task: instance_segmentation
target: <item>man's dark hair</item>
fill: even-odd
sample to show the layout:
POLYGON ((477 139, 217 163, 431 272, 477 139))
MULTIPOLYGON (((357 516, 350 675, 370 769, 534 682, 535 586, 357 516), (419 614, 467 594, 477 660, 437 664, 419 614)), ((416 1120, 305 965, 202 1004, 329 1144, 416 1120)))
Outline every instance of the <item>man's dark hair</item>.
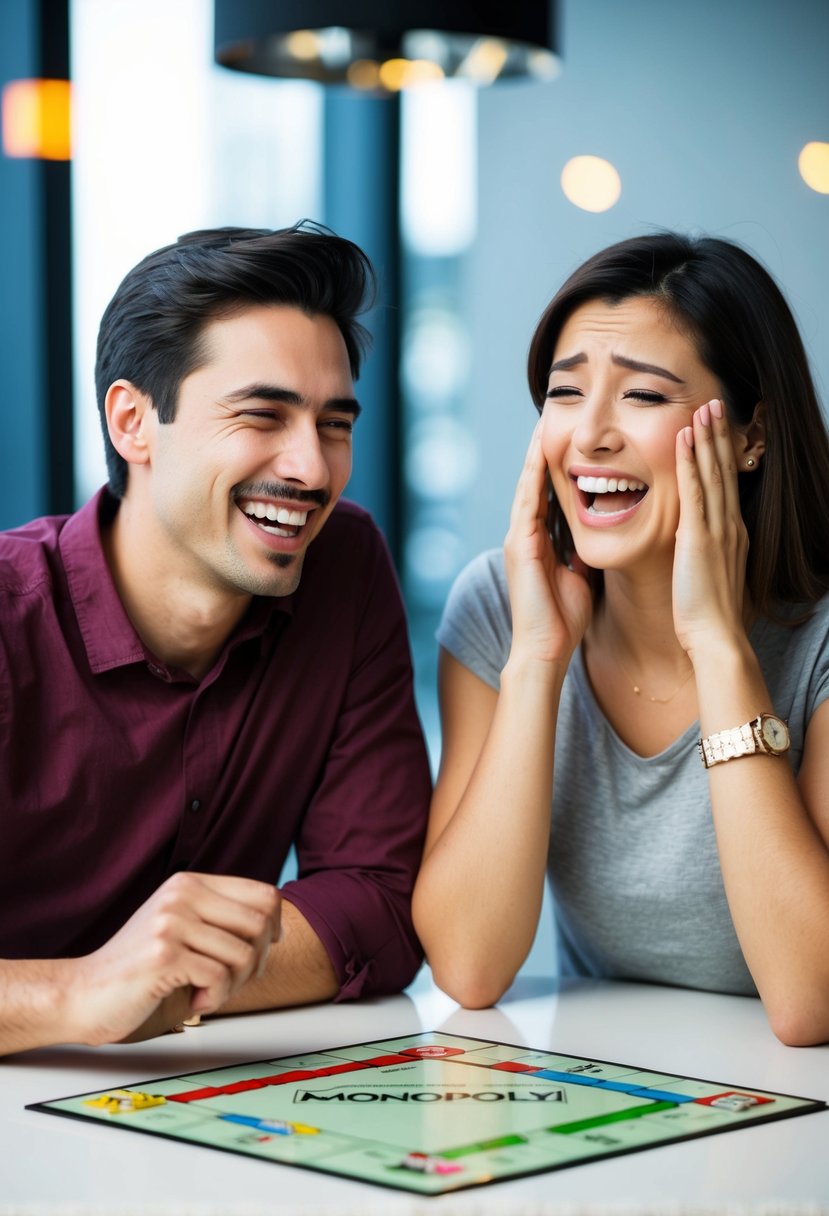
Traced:
MULTIPOLYGON (((594 255, 569 277, 542 315, 529 348, 528 371, 530 390, 537 409, 542 412, 556 342, 567 319, 580 304, 597 299, 612 305, 635 296, 653 298, 694 342, 701 361, 721 383, 727 415, 736 426, 748 426, 761 402, 767 447, 757 471, 738 476, 740 504, 750 541, 746 582, 757 610, 773 618, 781 604, 813 604, 829 590, 829 516, 822 507, 829 478, 829 441, 797 324, 776 282, 752 255, 730 241, 665 232, 622 241, 594 255)), ((557 501, 552 497, 548 523, 559 560, 569 563, 573 554, 572 536, 557 501)))
POLYGON ((181 381, 204 364, 208 354, 202 337, 208 323, 257 305, 289 305, 309 314, 332 317, 343 335, 353 378, 357 379, 369 339, 368 331, 355 319, 374 302, 376 279, 369 259, 355 244, 305 220, 288 229, 274 230, 230 227, 186 233, 175 243, 151 253, 126 275, 105 311, 99 331, 95 375, 98 407, 103 430, 110 491, 120 499, 126 491, 128 464, 113 447, 108 431, 104 405, 108 387, 118 379, 127 379, 151 400, 162 424, 174 421, 181 381))

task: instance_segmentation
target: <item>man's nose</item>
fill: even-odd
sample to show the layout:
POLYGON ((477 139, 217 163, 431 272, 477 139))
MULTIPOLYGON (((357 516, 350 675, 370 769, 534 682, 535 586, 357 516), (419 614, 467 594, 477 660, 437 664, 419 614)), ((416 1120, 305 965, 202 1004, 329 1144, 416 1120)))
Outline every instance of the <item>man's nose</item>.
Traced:
POLYGON ((282 430, 271 464, 279 480, 299 483, 310 489, 320 489, 327 486, 330 474, 324 455, 315 419, 305 416, 282 430))

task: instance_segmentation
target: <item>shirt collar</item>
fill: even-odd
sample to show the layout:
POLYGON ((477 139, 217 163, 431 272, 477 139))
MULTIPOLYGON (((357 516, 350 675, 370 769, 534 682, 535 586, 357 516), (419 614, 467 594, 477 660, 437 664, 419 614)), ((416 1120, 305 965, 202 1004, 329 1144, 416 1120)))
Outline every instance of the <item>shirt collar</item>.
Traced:
MULTIPOLYGON (((84 506, 68 519, 60 534, 59 545, 70 595, 91 669, 96 674, 137 662, 146 662, 153 658, 136 632, 121 602, 104 553, 101 532, 117 512, 118 502, 104 486, 84 506)), ((262 639, 278 613, 289 616, 293 615, 293 596, 275 598, 255 597, 250 608, 228 641, 229 648, 258 635, 262 639)))

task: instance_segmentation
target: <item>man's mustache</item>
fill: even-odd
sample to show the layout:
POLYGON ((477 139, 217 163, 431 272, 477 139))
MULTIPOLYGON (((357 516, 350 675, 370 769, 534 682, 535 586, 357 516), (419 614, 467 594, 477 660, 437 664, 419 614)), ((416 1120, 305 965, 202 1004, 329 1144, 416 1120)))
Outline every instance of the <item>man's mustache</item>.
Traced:
POLYGON ((232 493, 233 499, 263 497, 290 501, 311 506, 326 507, 330 501, 331 495, 327 490, 300 490, 296 487, 283 483, 261 481, 256 483, 234 487, 232 493))

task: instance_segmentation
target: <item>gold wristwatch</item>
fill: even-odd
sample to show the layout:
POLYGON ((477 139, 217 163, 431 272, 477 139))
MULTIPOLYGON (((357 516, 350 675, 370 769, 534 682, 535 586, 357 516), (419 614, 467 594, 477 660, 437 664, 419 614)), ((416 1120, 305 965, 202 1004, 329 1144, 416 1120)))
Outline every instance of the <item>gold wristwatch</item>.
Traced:
POLYGON ((697 744, 701 760, 706 768, 740 757, 760 753, 776 756, 784 754, 790 748, 790 735, 786 722, 772 714, 764 713, 742 726, 716 732, 699 740, 697 744))

